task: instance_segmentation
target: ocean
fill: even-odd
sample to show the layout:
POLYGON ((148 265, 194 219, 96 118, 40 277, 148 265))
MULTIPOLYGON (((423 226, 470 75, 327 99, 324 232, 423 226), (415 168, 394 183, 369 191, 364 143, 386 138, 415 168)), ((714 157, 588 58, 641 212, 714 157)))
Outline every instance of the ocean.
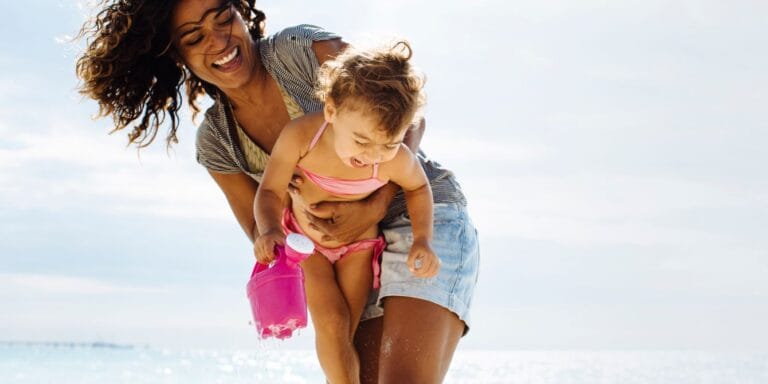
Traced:
MULTIPOLYGON (((320 383, 324 381, 313 351, 285 350, 269 347, 258 350, 182 350, 102 344, 6 344, 0 346, 0 383, 67 383, 88 384, 121 383, 320 383)), ((701 384, 763 384, 768 383, 768 352, 662 351, 492 351, 458 350, 445 383, 628 384, 701 384)))

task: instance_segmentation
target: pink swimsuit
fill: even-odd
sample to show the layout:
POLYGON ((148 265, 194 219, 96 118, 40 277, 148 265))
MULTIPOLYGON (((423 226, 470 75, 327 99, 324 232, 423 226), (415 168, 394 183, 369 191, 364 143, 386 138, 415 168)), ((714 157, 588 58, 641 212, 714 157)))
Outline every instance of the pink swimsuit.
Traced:
MULTIPOLYGON (((378 165, 376 162, 373 166, 373 174, 371 178, 359 180, 340 179, 319 175, 299 166, 304 173, 306 177, 314 183, 321 189, 333 195, 351 195, 368 193, 373 192, 387 183, 377 179, 378 165)), ((373 287, 378 289, 380 272, 379 259, 386 245, 384 237, 380 234, 377 238, 361 240, 338 248, 327 248, 315 243, 316 250, 325 256, 332 264, 350 253, 363 250, 373 249, 372 267, 373 271, 373 287)), ((304 234, 291 209, 287 208, 283 211, 282 226, 285 233, 297 233, 304 234)), ((308 151, 312 150, 318 142, 328 123, 324 122, 311 142, 308 151)))
MULTIPOLYGON (((329 193, 335 195, 350 195, 370 193, 384 186, 387 182, 382 181, 377 178, 379 163, 373 163, 373 174, 371 178, 358 180, 340 179, 319 175, 300 166, 299 167, 304 173, 306 177, 314 183, 320 188, 329 193)), ((324 122, 312 140, 309 147, 308 152, 312 150, 316 145, 327 126, 328 122, 324 122)))

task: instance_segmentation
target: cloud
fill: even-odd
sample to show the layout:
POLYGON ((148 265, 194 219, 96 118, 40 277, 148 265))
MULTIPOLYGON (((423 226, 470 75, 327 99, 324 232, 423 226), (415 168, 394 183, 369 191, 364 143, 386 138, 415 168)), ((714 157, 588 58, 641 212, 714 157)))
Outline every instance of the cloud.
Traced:
POLYGON ((734 236, 721 230, 700 229, 694 221, 675 222, 666 219, 672 215, 690 211, 709 212, 713 210, 745 209, 768 204, 768 198, 756 191, 718 184, 667 178, 585 173, 559 177, 543 176, 518 176, 501 174, 489 179, 486 174, 479 177, 468 174, 460 179, 467 195, 475 220, 485 235, 555 241, 563 244, 582 245, 615 245, 619 244, 640 245, 694 245, 703 243, 724 244, 737 240, 734 236))
POLYGON ((222 194, 201 166, 195 162, 192 143, 188 141, 176 146, 176 152, 167 155, 164 149, 164 141, 160 139, 139 155, 134 148, 125 148, 125 137, 119 134, 110 136, 92 126, 97 125, 83 116, 82 122, 55 120, 41 122, 39 129, 25 131, 0 127, 4 137, 0 150, 0 201, 13 202, 14 208, 75 209, 86 207, 112 213, 199 219, 229 219, 230 213, 222 194))
POLYGON ((446 161, 454 163, 481 163, 486 165, 503 167, 515 164, 523 164, 547 158, 553 154, 552 148, 540 143, 527 143, 517 140, 513 141, 501 136, 498 140, 492 140, 485 138, 439 135, 425 135, 421 146, 429 157, 439 162, 446 161))
POLYGON ((121 293, 135 294, 140 293, 157 293, 168 292, 167 288, 130 285, 124 285, 97 279, 63 275, 42 274, 0 273, 0 292, 15 292, 25 294, 66 295, 103 295, 121 293))

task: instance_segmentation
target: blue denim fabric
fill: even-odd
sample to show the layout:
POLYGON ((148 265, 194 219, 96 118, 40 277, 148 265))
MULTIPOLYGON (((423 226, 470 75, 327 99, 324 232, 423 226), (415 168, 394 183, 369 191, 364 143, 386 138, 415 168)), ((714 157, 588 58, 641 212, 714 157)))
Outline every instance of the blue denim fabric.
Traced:
POLYGON ((383 316, 382 299, 389 296, 401 296, 417 298, 432 302, 448 309, 456 314, 465 324, 468 330, 470 323, 470 308, 475 285, 478 277, 479 261, 479 246, 477 232, 468 214, 465 206, 461 204, 442 203, 434 205, 434 223, 432 247, 442 262, 438 275, 432 278, 421 278, 413 276, 409 270, 406 262, 413 240, 411 224, 407 216, 402 215, 382 230, 387 242, 387 246, 381 258, 382 268, 380 289, 371 293, 362 320, 383 316))

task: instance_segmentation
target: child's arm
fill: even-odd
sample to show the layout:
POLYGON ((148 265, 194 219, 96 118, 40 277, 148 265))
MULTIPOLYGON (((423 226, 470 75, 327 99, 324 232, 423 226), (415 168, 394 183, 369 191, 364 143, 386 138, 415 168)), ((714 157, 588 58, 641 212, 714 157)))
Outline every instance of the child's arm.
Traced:
POLYGON ((275 143, 254 201, 254 216, 258 230, 260 234, 254 243, 254 250, 257 260, 263 263, 267 263, 273 260, 273 251, 275 244, 283 244, 285 237, 281 227, 282 210, 287 206, 287 189, 295 168, 301 156, 300 150, 304 147, 299 122, 294 122, 288 124, 283 130, 275 143))
POLYGON ((408 258, 409 267, 414 275, 422 277, 430 277, 437 274, 440 264, 439 260, 432 250, 430 244, 433 228, 433 199, 429 182, 418 160, 405 145, 401 145, 400 149, 394 159, 386 163, 392 171, 388 172, 391 181, 398 185, 403 189, 407 205, 408 214, 411 220, 414 242, 408 258))

